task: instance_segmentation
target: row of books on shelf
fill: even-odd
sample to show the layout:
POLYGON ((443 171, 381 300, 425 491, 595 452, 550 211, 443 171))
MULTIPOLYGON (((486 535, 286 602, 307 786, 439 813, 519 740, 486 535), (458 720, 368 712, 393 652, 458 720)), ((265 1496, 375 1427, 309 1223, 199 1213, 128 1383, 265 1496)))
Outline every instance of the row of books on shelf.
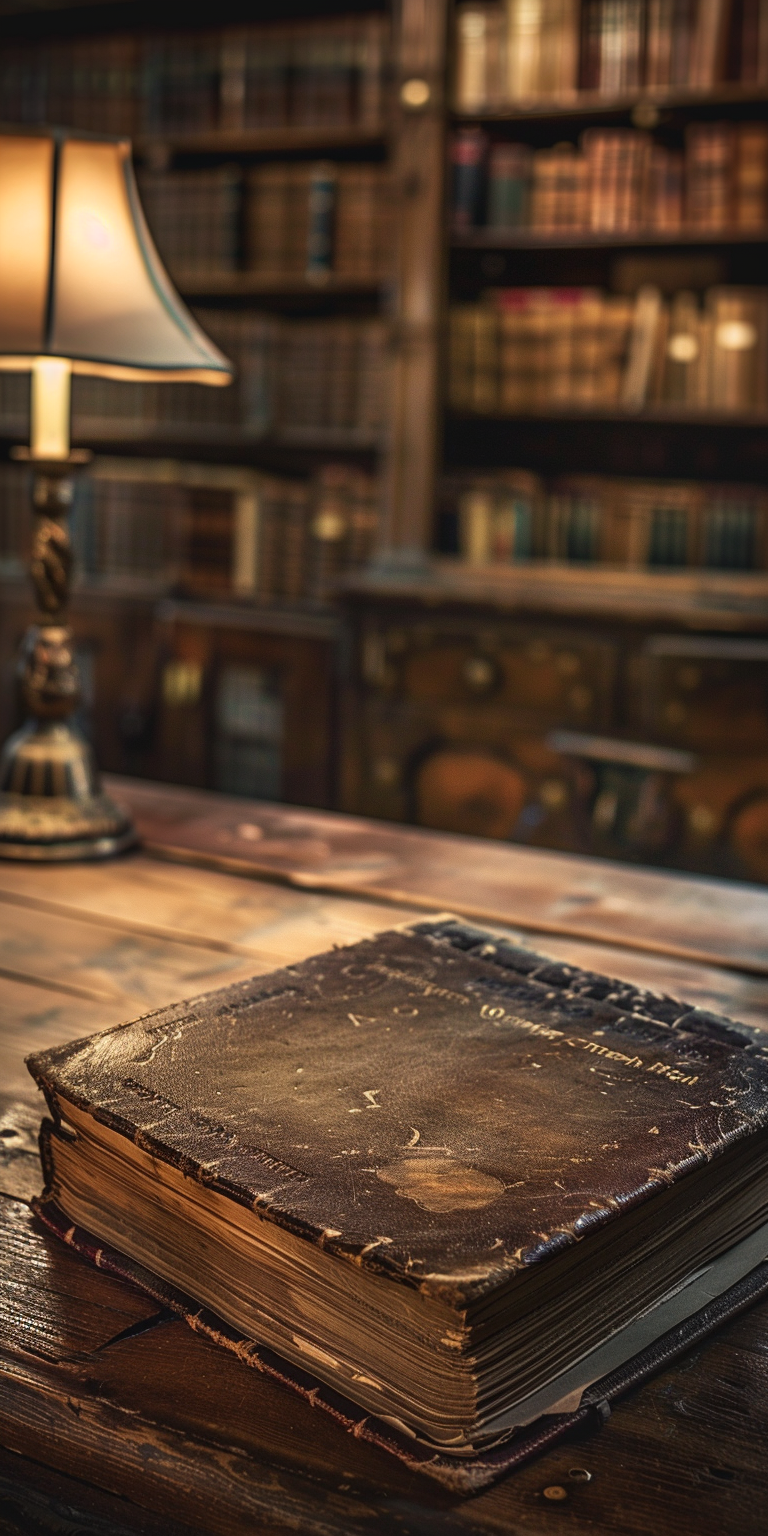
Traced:
POLYGON ((454 546, 470 565, 503 565, 534 560, 636 567, 693 567, 732 570, 765 570, 768 565, 768 493, 756 487, 614 479, 596 476, 573 476, 548 483, 528 471, 509 470, 456 483, 447 490, 455 525, 454 546))
POLYGON ((154 239, 170 272, 182 285, 184 278, 246 271, 277 279, 304 277, 319 284, 331 278, 377 282, 387 275, 391 261, 393 228, 390 182, 385 168, 371 165, 334 165, 326 162, 313 165, 281 164, 262 166, 243 173, 237 166, 191 171, 140 173, 139 181, 142 201, 154 239))
MULTIPOLYGON (((350 466, 328 463, 304 481, 254 473, 229 485, 206 481, 204 471, 196 484, 194 465, 179 466, 179 478, 174 481, 167 466, 149 463, 143 473, 133 464, 128 474, 95 472, 77 480, 71 525, 78 579, 125 588, 149 586, 158 592, 182 590, 212 596, 234 593, 262 600, 326 601, 340 576, 367 563, 374 547, 379 520, 378 483, 373 476, 350 466)), ((30 534, 28 473, 19 466, 5 464, 0 470, 0 574, 19 576, 24 570, 30 534)))
MULTIPOLYGON (((87 442, 91 433, 102 436, 110 430, 134 437, 189 435, 212 440, 237 436, 255 440, 273 436, 297 444, 342 438, 352 446, 375 446, 387 418, 387 326, 376 319, 335 318, 298 321, 251 311, 196 310, 201 325, 235 366, 235 380, 228 388, 214 389, 199 384, 131 383, 83 377, 73 379, 73 431, 87 442)), ((8 434, 28 431, 29 375, 0 373, 0 430, 8 434)))
POLYGON ((192 32, 114 35, 4 46, 0 72, 4 119, 15 122, 62 124, 101 133, 148 135, 291 128, 354 128, 377 131, 383 122, 389 27, 386 15, 374 14, 295 22, 287 26, 252 26, 192 32))
POLYGON ((768 223, 768 124, 761 122, 688 124, 683 151, 665 146, 641 130, 591 128, 581 135, 579 147, 567 141, 538 151, 523 143, 491 142, 482 128, 461 129, 452 138, 452 225, 456 233, 482 227, 497 230, 527 228, 545 234, 566 231, 602 231, 606 232, 707 230, 724 231, 764 229, 768 223))
MULTIPOLYGON (((241 554, 242 577, 236 582, 240 590, 253 590, 259 597, 297 601, 303 599, 323 601, 331 596, 335 584, 343 574, 364 567, 372 557, 379 527, 379 487, 375 478, 351 467, 331 464, 322 467, 311 481, 291 483, 273 478, 261 498, 254 546, 256 551, 255 574, 248 583, 248 557, 241 554)), ((240 532, 240 551, 250 548, 245 529, 240 532)))
POLYGON ((634 410, 647 406, 677 406, 704 411, 745 412, 768 409, 768 289, 711 288, 701 301, 694 292, 682 291, 666 302, 657 287, 643 286, 634 299, 589 288, 559 289, 537 288, 489 290, 480 303, 455 306, 451 311, 448 396, 451 407, 460 412, 511 415, 559 408, 622 408, 634 410))
POLYGON ((648 0, 507 0, 507 4, 472 0, 457 10, 455 100, 458 110, 470 113, 540 100, 569 98, 581 90, 612 96, 645 90, 708 89, 727 79, 750 85, 768 83, 768 0, 648 0))

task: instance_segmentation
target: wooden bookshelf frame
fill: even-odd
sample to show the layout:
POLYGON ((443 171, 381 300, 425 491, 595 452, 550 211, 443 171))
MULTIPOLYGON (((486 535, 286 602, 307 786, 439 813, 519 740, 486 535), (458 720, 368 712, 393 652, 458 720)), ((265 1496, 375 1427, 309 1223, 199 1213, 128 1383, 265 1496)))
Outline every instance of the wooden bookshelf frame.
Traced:
POLYGON ((445 259, 444 229, 445 97, 448 10, 446 0, 399 0, 395 23, 395 53, 392 152, 398 220, 398 245, 392 307, 392 404, 389 442, 384 461, 384 492, 379 564, 405 567, 423 565, 432 543, 440 412, 439 367, 441 348, 445 259))
POLYGON ((768 226, 752 229, 704 229, 688 226, 676 231, 637 228, 625 231, 578 229, 549 232, 526 228, 516 229, 496 229, 483 227, 467 231, 450 233, 450 244, 453 249, 481 250, 570 250, 612 248, 640 249, 658 247, 670 248, 768 245, 768 226))
MULTIPOLYGON (((541 98, 467 111, 451 106, 451 117, 458 124, 547 120, 570 118, 589 119, 610 115, 634 115, 641 119, 650 111, 710 109, 724 111, 768 104, 768 87, 750 86, 725 82, 712 89, 656 89, 650 88, 612 95, 591 91, 579 91, 562 98, 541 98)), ((636 126, 649 127, 654 125, 646 121, 637 121, 636 126)))
POLYGON ((133 141, 137 154, 145 158, 160 159, 169 155, 288 154, 322 154, 344 149, 387 149, 389 125, 384 122, 369 128, 354 126, 291 126, 235 131, 220 129, 198 133, 138 134, 133 141))
POLYGON ((768 572, 737 572, 714 569, 655 569, 649 574, 646 568, 573 564, 538 559, 507 566, 492 564, 472 566, 455 556, 434 559, 428 580, 366 575, 348 577, 344 587, 353 598, 368 593, 374 598, 435 606, 455 602, 460 609, 475 608, 489 614, 495 610, 554 618, 584 619, 599 618, 634 624, 656 624, 686 631, 713 631, 765 634, 768 609, 768 572))
POLYGON ((728 411, 670 404, 650 405, 636 408, 607 405, 580 406, 563 403, 514 413, 496 412, 475 412, 450 410, 446 413, 449 420, 458 421, 490 420, 495 422, 528 420, 580 420, 622 423, 637 423, 703 426, 715 429, 727 429, 735 426, 764 430, 768 425, 768 411, 764 409, 751 411, 728 411))
POLYGON ((294 277, 279 273, 267 274, 242 270, 230 271, 212 271, 206 272, 179 272, 174 275, 174 282, 180 293, 187 298, 219 297, 256 298, 272 297, 279 298, 300 297, 320 301, 325 297, 342 298, 366 297, 378 301, 389 289, 389 279, 362 277, 358 279, 331 275, 323 281, 311 281, 300 275, 294 277))

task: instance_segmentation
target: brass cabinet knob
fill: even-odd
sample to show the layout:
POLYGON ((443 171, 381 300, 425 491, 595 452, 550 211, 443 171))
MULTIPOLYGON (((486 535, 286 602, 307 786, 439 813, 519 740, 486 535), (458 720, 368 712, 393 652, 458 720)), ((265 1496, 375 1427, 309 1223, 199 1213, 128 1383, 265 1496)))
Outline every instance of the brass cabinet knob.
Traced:
POLYGON ((483 655, 472 655, 465 660, 462 666, 462 677, 469 690, 477 695, 490 692, 496 685, 499 679, 498 666, 494 661, 483 655))

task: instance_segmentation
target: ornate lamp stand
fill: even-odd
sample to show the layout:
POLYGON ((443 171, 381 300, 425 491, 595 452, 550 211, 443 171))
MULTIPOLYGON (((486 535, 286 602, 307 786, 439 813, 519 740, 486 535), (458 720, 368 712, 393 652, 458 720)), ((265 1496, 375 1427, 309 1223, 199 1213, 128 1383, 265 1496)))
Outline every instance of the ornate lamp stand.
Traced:
POLYGON ((71 719, 80 701, 80 683, 73 652, 73 636, 66 619, 72 564, 68 519, 73 493, 73 470, 90 455, 71 453, 69 460, 34 464, 33 505, 36 518, 31 561, 31 576, 38 607, 37 621, 30 626, 21 645, 18 668, 19 686, 28 717, 23 726, 7 740, 0 755, 0 857, 45 861, 104 857, 126 849, 136 841, 130 819, 101 791, 93 751, 71 719))
POLYGON ((72 558, 67 526, 74 468, 90 455, 69 451, 72 373, 106 379, 228 385, 232 367, 200 329, 173 288, 154 247, 141 210, 128 140, 57 130, 0 131, 0 369, 31 374, 30 449, 16 453, 31 462, 36 520, 31 571, 39 611, 22 644, 18 678, 28 718, 0 752, 0 857, 39 861, 99 858, 127 849, 136 839, 129 818, 102 793, 91 748, 71 720, 81 697, 71 631, 66 621, 72 558))

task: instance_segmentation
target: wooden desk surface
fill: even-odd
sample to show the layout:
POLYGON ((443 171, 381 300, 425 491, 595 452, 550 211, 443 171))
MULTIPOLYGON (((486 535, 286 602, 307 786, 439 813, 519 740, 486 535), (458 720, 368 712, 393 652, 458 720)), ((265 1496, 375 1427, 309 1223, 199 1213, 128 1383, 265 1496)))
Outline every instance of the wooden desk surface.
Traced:
POLYGON ((165 1536, 303 1531, 329 1536, 360 1532, 435 1533, 614 1533, 619 1536, 762 1534, 768 1524, 768 1306, 755 1308, 618 1406, 602 1431, 559 1448, 475 1499, 459 1500, 340 1431, 322 1415, 204 1341, 129 1288, 87 1267, 40 1230, 25 1203, 40 1185, 35 1142, 41 1107, 23 1066, 23 1054, 375 931, 427 911, 452 910, 507 929, 543 951, 768 1027, 768 890, 613 866, 592 861, 123 781, 110 787, 132 805, 145 841, 142 852, 102 866, 41 867, 0 863, 0 1443, 0 1531, 165 1536))

